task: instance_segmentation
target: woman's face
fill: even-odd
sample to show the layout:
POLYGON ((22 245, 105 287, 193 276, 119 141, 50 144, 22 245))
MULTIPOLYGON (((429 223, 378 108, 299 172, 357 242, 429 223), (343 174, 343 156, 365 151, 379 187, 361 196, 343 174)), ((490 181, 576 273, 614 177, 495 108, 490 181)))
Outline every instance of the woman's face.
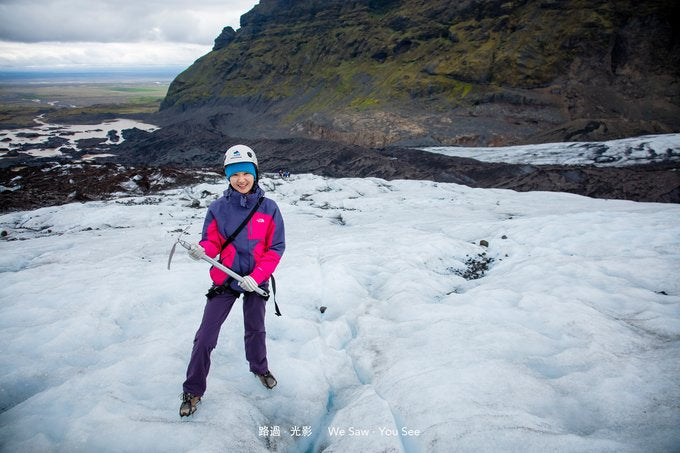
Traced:
POLYGON ((231 186, 237 191, 242 194, 246 194, 250 192, 253 187, 254 183, 254 177, 251 173, 243 172, 237 172, 232 175, 229 179, 231 186))

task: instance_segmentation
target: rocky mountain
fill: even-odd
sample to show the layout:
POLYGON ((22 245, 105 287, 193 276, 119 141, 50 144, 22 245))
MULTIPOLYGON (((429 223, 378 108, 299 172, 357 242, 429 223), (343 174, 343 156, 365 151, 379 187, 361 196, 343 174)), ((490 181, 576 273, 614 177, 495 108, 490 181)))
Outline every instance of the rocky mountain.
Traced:
POLYGON ((241 29, 224 28, 213 48, 174 80, 162 105, 159 120, 166 124, 187 120, 228 136, 254 138, 307 137, 369 146, 457 144, 490 145, 552 141, 599 140, 680 130, 680 33, 675 25, 680 22, 680 5, 673 0, 357 0, 263 0, 241 18, 241 29))

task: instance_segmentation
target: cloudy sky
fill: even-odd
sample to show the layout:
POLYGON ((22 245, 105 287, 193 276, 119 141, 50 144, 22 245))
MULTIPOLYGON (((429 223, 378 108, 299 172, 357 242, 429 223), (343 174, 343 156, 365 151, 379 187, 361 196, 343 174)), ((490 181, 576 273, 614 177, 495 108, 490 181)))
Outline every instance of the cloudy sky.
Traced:
POLYGON ((187 66, 211 49, 214 41, 224 27, 229 25, 238 30, 240 16, 257 4, 257 0, 0 0, 0 70, 129 68, 187 66))

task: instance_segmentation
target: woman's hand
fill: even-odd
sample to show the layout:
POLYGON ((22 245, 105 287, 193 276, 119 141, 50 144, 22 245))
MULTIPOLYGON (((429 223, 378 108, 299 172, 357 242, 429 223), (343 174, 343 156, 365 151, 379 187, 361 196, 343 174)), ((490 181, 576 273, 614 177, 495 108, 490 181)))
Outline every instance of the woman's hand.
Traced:
POLYGON ((244 276, 242 281, 238 283, 239 286, 246 291, 250 292, 255 291, 255 290, 258 286, 255 280, 250 276, 244 276))
POLYGON ((194 260, 199 261, 200 261, 205 254, 204 248, 197 244, 192 244, 190 249, 188 251, 189 256, 194 260))

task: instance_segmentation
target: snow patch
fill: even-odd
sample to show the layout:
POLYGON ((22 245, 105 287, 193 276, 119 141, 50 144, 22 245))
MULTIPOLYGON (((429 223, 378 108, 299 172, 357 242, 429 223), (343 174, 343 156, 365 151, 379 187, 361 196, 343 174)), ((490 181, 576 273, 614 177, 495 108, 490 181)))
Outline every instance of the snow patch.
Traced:
POLYGON ((434 153, 475 159, 480 161, 538 165, 575 165, 620 166, 654 163, 680 162, 680 134, 662 134, 599 142, 575 142, 553 143, 499 147, 427 147, 422 150, 434 153))

